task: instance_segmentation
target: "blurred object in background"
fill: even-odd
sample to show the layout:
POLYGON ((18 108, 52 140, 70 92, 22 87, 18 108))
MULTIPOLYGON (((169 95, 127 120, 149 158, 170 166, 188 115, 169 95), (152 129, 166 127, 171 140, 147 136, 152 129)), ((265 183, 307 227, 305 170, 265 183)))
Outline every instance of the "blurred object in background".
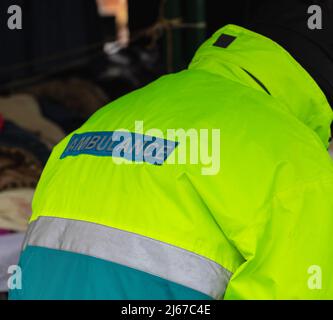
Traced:
POLYGON ((206 4, 205 0, 186 0, 182 1, 172 0, 163 0, 160 15, 160 21, 165 24, 165 50, 164 48, 167 71, 170 73, 179 71, 187 67, 193 57, 195 52, 198 48, 207 38, 206 31, 206 4))
POLYGON ((9 120, 14 122, 21 127, 28 130, 36 133, 40 137, 41 141, 47 145, 50 149, 62 139, 66 136, 63 131, 56 125, 47 119, 43 117, 40 111, 38 103, 31 95, 14 95, 7 98, 0 98, 0 111, 3 117, 9 120))
POLYGON ((124 29, 129 36, 128 42, 119 41, 119 32, 116 41, 110 41, 106 38, 107 41, 104 46, 104 49, 108 62, 95 79, 97 84, 107 93, 111 101, 116 99, 129 92, 139 88, 147 84, 162 75, 165 71, 163 63, 160 43, 155 43, 152 45, 152 39, 148 32, 152 25, 157 21, 160 4, 159 0, 126 1, 123 0, 119 1, 98 1, 100 10, 102 12, 103 23, 105 23, 105 14, 115 14, 116 28, 119 31, 119 27, 124 29))
POLYGON ((4 126, 4 119, 1 113, 0 116, 0 132, 1 132, 4 126))
POLYGON ((3 231, 22 232, 26 231, 28 222, 30 218, 31 214, 31 203, 34 193, 34 189, 15 189, 17 190, 4 191, 0 193, 0 227, 3 231))
POLYGON ((71 77, 71 78, 54 79, 54 80, 47 81, 33 85, 22 90, 23 92, 31 94, 41 99, 46 98, 54 101, 69 109, 75 110, 82 116, 86 118, 88 117, 97 110, 109 102, 109 98, 100 88, 90 81, 82 78, 71 77))
POLYGON ((98 7, 99 13, 102 17, 114 16, 115 18, 117 33, 117 41, 119 41, 122 46, 127 46, 129 41, 128 18, 128 9, 127 0, 97 0, 98 7))
MULTIPOLYGON (((26 229, 31 212, 31 202, 33 193, 39 179, 44 166, 50 154, 50 150, 44 143, 39 140, 38 134, 18 126, 14 123, 5 119, 3 127, 0 132, 0 228, 2 232, 12 232, 23 231, 26 229)), ((24 111, 24 104, 22 107, 24 111)))
POLYGON ((35 128, 36 131, 32 132, 28 130, 24 129, 20 127, 16 124, 10 121, 5 119, 4 126, 0 133, 0 148, 6 148, 6 152, 12 157, 10 149, 16 150, 19 149, 27 152, 34 155, 41 163, 43 165, 45 164, 48 158, 50 153, 50 149, 41 141, 39 136, 37 132, 38 128, 35 128))
POLYGON ((154 0, 143 0, 141 1, 129 0, 129 26, 131 38, 135 43, 144 44, 149 48, 158 47, 162 55, 163 63, 165 72, 176 72, 187 67, 195 52, 198 47, 206 38, 206 0, 162 0, 158 1, 154 0), (144 35, 135 40, 137 33, 144 35))

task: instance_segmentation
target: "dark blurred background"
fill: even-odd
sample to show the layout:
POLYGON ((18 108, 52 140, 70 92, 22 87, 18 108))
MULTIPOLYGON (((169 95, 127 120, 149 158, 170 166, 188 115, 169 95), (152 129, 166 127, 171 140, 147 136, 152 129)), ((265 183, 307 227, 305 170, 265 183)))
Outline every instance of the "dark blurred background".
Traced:
POLYGON ((64 79, 75 78, 86 79, 101 87, 111 100, 133 89, 143 85, 164 73, 176 71, 186 67, 198 46, 203 40, 217 29, 230 22, 242 25, 259 1, 241 0, 229 1, 197 0, 75 0, 2 0, 0 4, 0 93, 5 94, 16 92, 31 91, 31 86, 55 79, 64 79), (10 30, 5 26, 9 16, 6 9, 13 4, 19 5, 22 9, 23 17, 23 30, 10 30))

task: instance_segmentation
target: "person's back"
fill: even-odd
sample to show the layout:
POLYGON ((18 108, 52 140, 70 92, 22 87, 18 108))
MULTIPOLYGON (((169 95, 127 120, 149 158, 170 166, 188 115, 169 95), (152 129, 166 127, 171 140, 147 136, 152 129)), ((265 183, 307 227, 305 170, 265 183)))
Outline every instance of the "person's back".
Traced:
POLYGON ((240 27, 229 25, 216 32, 198 51, 188 70, 163 77, 153 83, 122 98, 101 109, 80 128, 60 143, 54 150, 45 169, 35 194, 32 218, 20 264, 23 276, 23 290, 11 290, 11 299, 200 299, 333 298, 333 282, 328 274, 333 264, 333 254, 330 248, 330 235, 333 228, 333 168, 327 149, 333 115, 326 98, 310 75, 281 47, 269 39, 240 27), (318 291, 320 284, 311 282, 312 270, 322 270, 324 282, 318 291))

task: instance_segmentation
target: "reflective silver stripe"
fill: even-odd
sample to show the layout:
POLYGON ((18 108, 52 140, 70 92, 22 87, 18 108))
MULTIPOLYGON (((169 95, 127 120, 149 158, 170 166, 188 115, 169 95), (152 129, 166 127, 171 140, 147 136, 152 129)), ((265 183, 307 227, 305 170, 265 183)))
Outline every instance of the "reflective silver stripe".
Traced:
POLYGON ((204 257, 172 245, 133 233, 89 222, 49 217, 42 217, 30 224, 23 248, 27 246, 37 246, 83 254, 95 257, 130 267, 168 280, 203 293, 215 299, 222 298, 230 278, 232 274, 227 270, 215 262, 204 257))

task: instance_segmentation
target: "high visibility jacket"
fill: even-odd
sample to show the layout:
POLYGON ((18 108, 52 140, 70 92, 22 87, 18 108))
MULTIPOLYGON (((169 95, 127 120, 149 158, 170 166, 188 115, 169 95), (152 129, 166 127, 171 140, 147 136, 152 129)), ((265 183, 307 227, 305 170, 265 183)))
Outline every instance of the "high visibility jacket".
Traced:
POLYGON ((333 299, 333 251, 331 247, 333 224, 333 166, 327 150, 332 119, 332 111, 322 91, 308 73, 281 47, 270 39, 235 25, 228 25, 218 31, 200 47, 187 70, 164 76, 152 83, 109 104, 97 112, 81 127, 58 144, 54 149, 40 180, 33 200, 33 212, 20 263, 22 270, 22 289, 12 288, 12 299, 293 299, 333 299), (208 143, 199 134, 189 145, 197 145, 210 155, 219 150, 218 164, 210 168, 206 157, 189 160, 191 153, 179 136, 169 137, 168 129, 181 129, 199 133, 208 128, 208 143), (186 161, 172 163, 169 159, 180 157, 181 152, 186 155, 186 161), (120 138, 127 131, 135 143, 120 138), (148 137, 152 138, 148 144, 137 142, 148 137), (215 138, 209 135, 213 129, 220 134, 215 138), (156 151, 149 152, 154 142, 156 151))

